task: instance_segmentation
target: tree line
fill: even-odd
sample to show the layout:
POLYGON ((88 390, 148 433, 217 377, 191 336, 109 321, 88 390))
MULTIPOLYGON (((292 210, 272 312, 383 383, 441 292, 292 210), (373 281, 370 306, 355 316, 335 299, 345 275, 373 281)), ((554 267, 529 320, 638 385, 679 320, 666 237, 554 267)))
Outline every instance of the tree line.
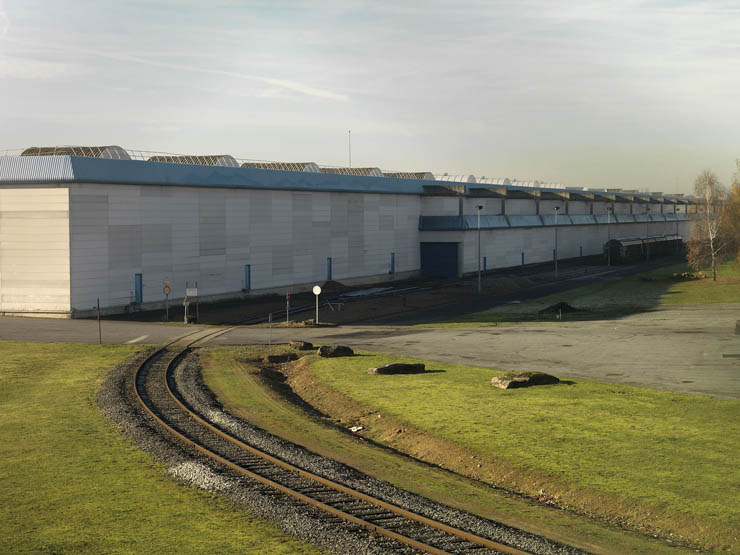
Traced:
POLYGON ((687 259, 691 267, 697 270, 710 269, 714 280, 716 281, 718 264, 734 259, 740 263, 740 160, 736 160, 737 170, 729 187, 722 184, 716 174, 708 170, 701 172, 694 182, 694 195, 701 200, 701 209, 698 219, 694 221, 687 245, 687 259))

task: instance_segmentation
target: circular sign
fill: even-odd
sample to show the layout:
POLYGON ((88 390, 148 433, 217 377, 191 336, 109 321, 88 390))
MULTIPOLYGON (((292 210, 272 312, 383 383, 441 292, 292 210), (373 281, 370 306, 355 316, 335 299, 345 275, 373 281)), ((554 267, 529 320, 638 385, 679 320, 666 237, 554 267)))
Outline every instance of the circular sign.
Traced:
POLYGON ((165 285, 163 288, 163 293, 166 297, 167 296, 171 293, 171 289, 169 285, 165 285))
POLYGON ((171 285, 168 277, 165 277, 162 282, 164 286, 169 287, 171 285))
POLYGON ((321 290, 322 291, 320 286, 317 285, 313 287, 313 293, 318 296, 319 295, 321 294, 321 290))

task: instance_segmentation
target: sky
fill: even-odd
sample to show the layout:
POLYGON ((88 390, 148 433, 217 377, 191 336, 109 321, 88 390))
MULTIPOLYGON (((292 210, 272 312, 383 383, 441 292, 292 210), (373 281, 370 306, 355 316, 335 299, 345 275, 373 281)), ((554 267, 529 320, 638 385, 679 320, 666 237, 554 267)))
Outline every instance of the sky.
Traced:
POLYGON ((394 1, 125 0, 0 0, 0 150, 32 146, 116 144, 129 149, 188 154, 227 154, 246 159, 313 162, 326 165, 348 165, 350 129, 352 166, 561 182, 570 186, 603 187, 689 193, 699 171, 713 169, 726 184, 731 181, 740 149, 740 3, 672 1, 394 1))

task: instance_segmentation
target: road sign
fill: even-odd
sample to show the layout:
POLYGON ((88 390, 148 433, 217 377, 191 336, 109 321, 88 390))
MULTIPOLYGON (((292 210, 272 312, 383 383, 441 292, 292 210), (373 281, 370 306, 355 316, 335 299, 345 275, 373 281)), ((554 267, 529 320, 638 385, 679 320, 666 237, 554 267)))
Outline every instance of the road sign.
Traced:
POLYGON ((196 288, 186 288, 186 296, 191 297, 197 297, 198 295, 198 289, 196 288))
POLYGON ((320 286, 317 285, 313 287, 313 291, 314 295, 320 295, 322 291, 320 286))
POLYGON ((168 277, 166 277, 162 280, 163 286, 169 287, 171 285, 170 281, 168 277))
POLYGON ((163 288, 163 294, 168 297, 171 292, 171 289, 169 285, 167 283, 163 288))

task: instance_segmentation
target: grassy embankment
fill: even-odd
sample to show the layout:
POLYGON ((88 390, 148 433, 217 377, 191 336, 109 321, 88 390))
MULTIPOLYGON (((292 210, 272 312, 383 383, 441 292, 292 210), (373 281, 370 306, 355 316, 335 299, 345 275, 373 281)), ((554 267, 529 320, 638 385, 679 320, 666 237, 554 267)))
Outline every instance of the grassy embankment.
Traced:
POLYGON ((313 393, 320 388, 302 387, 302 394, 323 411, 350 424, 362 424, 370 438, 433 463, 452 468, 490 483, 572 510, 605 518, 624 526, 710 548, 740 550, 740 474, 736 471, 740 452, 740 402, 575 379, 559 385, 504 391, 488 385, 496 370, 434 363, 427 367, 438 371, 419 375, 381 376, 367 374, 367 368, 406 358, 367 354, 349 359, 317 359, 309 369, 310 380, 326 385, 328 393, 313 393))
POLYGON ((95 401, 102 378, 115 365, 140 351, 141 347, 0 342, 0 533, 3 553, 229 553, 250 551, 262 553, 316 553, 316 549, 290 538, 272 525, 263 522, 236 508, 222 497, 179 485, 166 476, 163 465, 153 463, 149 455, 137 449, 103 417, 95 401))
MULTIPOLYGON (((495 370, 434 364, 430 368, 444 371, 412 376, 370 376, 366 368, 398 359, 367 354, 352 358, 322 359, 309 367, 306 357, 288 371, 291 388, 329 417, 307 412, 285 398, 291 391, 276 382, 267 387, 253 359, 266 353, 287 351, 286 347, 234 347, 211 349, 202 353, 205 380, 230 410, 267 430, 409 490, 470 511, 600 553, 675 553, 683 551, 670 544, 609 526, 606 519, 630 524, 642 518, 657 490, 659 504, 670 497, 672 517, 681 497, 701 488, 700 480, 685 480, 673 498, 664 494, 684 467, 690 449, 708 446, 719 435, 716 431, 703 438, 694 437, 690 445, 681 446, 682 437, 702 432, 710 423, 672 430, 669 438, 660 440, 661 431, 674 426, 677 413, 701 413, 715 403, 722 411, 716 416, 738 417, 730 413, 737 404, 581 381, 573 384, 512 393, 493 389, 487 384, 495 370), (680 464, 663 478, 652 474, 675 448, 680 464), (553 502, 600 518, 590 518, 546 506, 553 502), (541 503, 488 486, 486 482, 545 501, 541 503), (371 443, 346 431, 348 426, 364 425, 363 434, 371 443), (611 487, 627 487, 625 499, 613 494, 611 487), (646 475, 659 482, 643 488, 641 481, 646 475), (622 518, 603 518, 613 510, 622 518), (670 408, 664 420, 657 413, 670 408)), ((721 516, 726 501, 716 498, 720 471, 732 476, 732 457, 740 451, 726 427, 718 449, 697 456, 717 462, 693 467, 691 477, 702 471, 711 483, 710 493, 696 498, 721 516)), ((694 519, 679 512, 681 524, 694 519)))
POLYGON ((426 327, 448 327, 478 325, 491 325, 510 322, 552 321, 556 314, 541 315, 539 311, 565 301, 580 312, 563 314, 564 320, 613 318, 656 308, 717 303, 740 303, 740 265, 732 262, 720 266, 718 273, 718 281, 714 282, 710 277, 704 279, 688 281, 675 281, 673 274, 691 271, 687 264, 668 266, 625 278, 600 282, 520 303, 501 305, 485 311, 457 316, 434 323, 418 325, 426 327))

